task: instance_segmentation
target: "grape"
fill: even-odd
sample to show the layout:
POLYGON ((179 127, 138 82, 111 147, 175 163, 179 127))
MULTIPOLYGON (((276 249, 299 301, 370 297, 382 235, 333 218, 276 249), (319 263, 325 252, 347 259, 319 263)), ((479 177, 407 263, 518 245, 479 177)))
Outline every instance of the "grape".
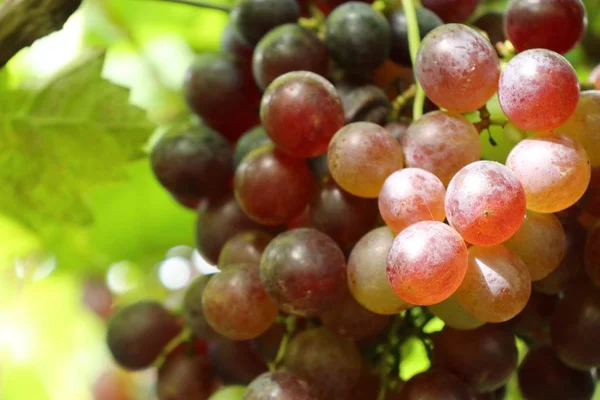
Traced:
POLYGON ((443 184, 436 176, 425 170, 414 168, 408 168, 395 172, 386 179, 379 196, 379 210, 383 219, 391 230, 398 232, 417 222, 430 220, 442 222, 445 218, 444 200, 446 191, 443 184))
POLYGON ((344 398, 350 391, 360 376, 362 363, 359 351, 353 343, 336 335, 321 327, 306 330, 296 335, 289 343, 284 360, 284 366, 292 372, 306 379, 316 390, 320 398, 324 399, 337 398, 344 398))
POLYGON ((226 242, 221 251, 219 257, 218 265, 220 270, 229 265, 241 264, 259 265, 262 254, 269 242, 273 239, 272 235, 259 231, 245 231, 234 236, 226 242))
POLYGON ((275 79, 267 89, 263 97, 260 111, 263 124, 267 133, 280 150, 293 157, 315 157, 325 153, 330 139, 344 125, 344 114, 341 101, 333 85, 324 78, 312 72, 298 71, 285 74, 275 79))
POLYGON ((589 371, 579 371, 569 368, 556 358, 550 347, 546 346, 530 350, 520 366, 518 374, 520 388, 523 395, 527 400, 561 400, 565 399, 574 400, 590 400, 593 396, 595 385, 592 375, 589 371))
POLYGON ((378 215, 377 202, 372 199, 359 198, 344 191, 330 178, 325 178, 309 206, 310 218, 313 227, 328 235, 343 249, 351 248, 361 237, 375 227, 378 215))
POLYGON ((346 272, 344 255, 335 242, 326 235, 312 228, 301 228, 285 232, 276 237, 267 247, 263 254, 260 267, 261 280, 267 292, 278 304, 283 311, 302 316, 315 316, 321 313, 335 301, 341 298, 346 286, 346 272))
POLYGON ((186 74, 184 86, 186 100, 190 108, 197 114, 210 126, 233 142, 245 131, 257 124, 258 120, 256 109, 260 101, 260 93, 250 72, 243 61, 236 60, 233 56, 213 53, 201 53, 189 68, 186 74), (245 107, 240 107, 241 103, 245 107))
POLYGON ((387 131, 398 141, 398 143, 402 145, 405 136, 409 127, 409 125, 405 123, 399 122, 390 122, 384 126, 387 131))
POLYGON ((548 295, 540 293, 532 292, 530 299, 524 309, 516 316, 507 323, 517 335, 527 337, 534 339, 546 339, 549 326, 550 320, 558 302, 558 297, 554 295, 548 295))
POLYGON ((594 68, 590 74, 590 78, 589 79, 593 85, 594 85, 595 89, 600 90, 600 64, 594 68))
POLYGON ((407 166, 426 170, 434 174, 446 185, 450 182, 451 178, 462 168, 471 163, 480 159, 481 155, 481 146, 478 133, 473 124, 459 114, 434 111, 425 115, 417 121, 410 125, 403 139, 404 152, 407 166))
POLYGON ((527 200, 527 209, 543 213, 550 213, 563 210, 574 204, 581 198, 589 184, 591 176, 590 163, 585 151, 577 142, 567 136, 556 134, 538 134, 521 141, 513 149, 507 158, 506 165, 515 175, 523 185, 527 200))
POLYGON ((208 399, 212 391, 213 375, 208 362, 204 357, 197 355, 179 354, 172 357, 168 357, 166 361, 158 370, 157 388, 158 400, 203 400, 208 399))
POLYGON ((128 380, 127 375, 122 370, 112 369, 103 373, 98 377, 93 386, 93 400, 136 400, 132 397, 131 390, 131 384, 128 380))
POLYGON ((299 70, 313 72, 326 78, 329 71, 329 60, 327 50, 315 33, 296 24, 285 24, 272 30, 264 36, 258 44, 254 52, 252 64, 254 77, 259 87, 264 90, 276 78, 286 73, 299 70))
POLYGON ((275 323, 267 331, 258 337, 250 341, 249 343, 253 351, 265 362, 271 362, 275 360, 282 340, 285 332, 285 325, 275 323))
POLYGON ((278 313, 278 308, 265 291, 261 283, 259 267, 255 266, 229 266, 226 270, 214 275, 207 283, 202 294, 202 303, 205 317, 210 326, 217 332, 233 340, 246 340, 258 337, 263 333, 274 323, 278 313))
POLYGON ((473 400, 468 388, 460 379, 448 372, 440 369, 432 369, 414 376, 410 379, 402 386, 400 394, 400 399, 405 400, 437 400, 441 399, 448 400, 473 400))
POLYGON ((207 208, 199 211, 196 227, 196 245, 199 252, 213 264, 217 264, 218 259, 221 249, 227 241, 236 234, 244 231, 261 229, 261 225, 249 219, 240 207, 233 196, 228 196, 216 201, 210 202, 207 208))
POLYGON ((479 5, 479 0, 423 0, 422 2, 423 6, 437 14, 445 23, 458 22, 463 22, 473 14, 479 5))
POLYGON ((533 283, 533 289, 539 292, 549 294, 557 294, 561 292, 576 278, 580 275, 583 268, 583 250, 586 236, 586 232, 577 222, 564 226, 566 241, 566 246, 565 255, 558 268, 551 273, 545 278, 533 283))
POLYGON ((243 400, 243 395, 246 389, 244 386, 227 386, 220 389, 211 396, 208 400, 243 400))
POLYGON ((373 198, 377 197, 386 178, 395 171, 403 167, 403 156, 401 147, 395 139, 381 126, 367 122, 356 122, 348 125, 338 131, 329 143, 328 158, 329 169, 335 182, 348 192, 360 197, 373 198))
POLYGON ((151 366, 166 345, 180 333, 180 327, 176 320, 160 303, 152 301, 141 301, 120 309, 113 315, 108 325, 106 338, 108 347, 116 362, 124 368, 132 370, 140 370, 151 366))
POLYGON ((220 337, 207 322, 202 304, 202 297, 205 288, 209 280, 213 275, 204 275, 196 278, 190 283, 185 292, 182 308, 182 314, 184 323, 196 337, 206 339, 214 339, 220 337))
POLYGON ((519 256, 500 245, 486 247, 478 246, 470 247, 468 251, 469 258, 468 269, 462 283, 456 292, 456 298, 469 314, 482 321, 489 322, 504 322, 514 317, 523 310, 531 294, 531 279, 525 265, 519 256))
POLYGON ((497 324, 487 324, 476 329, 464 331, 457 330, 447 327, 433 337, 434 346, 433 353, 433 365, 446 369, 455 374, 471 387, 477 391, 483 392, 497 389, 506 383, 517 366, 518 355, 514 337, 508 330, 497 324))
POLYGON ((595 90, 593 91, 586 91, 582 92, 579 102, 575 111, 567 121, 561 126, 556 129, 557 132, 567 135, 581 144, 585 150, 593 166, 600 166, 600 117, 600 91, 595 90))
POLYGON ((385 329, 389 321, 389 317, 384 315, 376 314, 366 309, 359 304, 349 291, 342 299, 334 304, 323 313, 321 314, 320 318, 324 326, 328 328, 335 333, 353 340, 359 340, 374 337, 385 329))
POLYGON ((101 318, 104 319, 108 318, 112 312, 113 302, 113 297, 111 292, 103 280, 95 278, 90 278, 85 281, 82 294, 82 303, 91 311, 101 318))
POLYGON ((476 110, 486 104, 498 89, 499 67, 499 61, 496 51, 487 38, 468 26, 457 24, 446 24, 435 29, 428 34, 422 42, 417 55, 415 69, 416 75, 426 94, 435 104, 451 111, 462 113, 476 110))
POLYGON ((503 42, 506 40, 503 25, 504 18, 504 14, 500 12, 490 11, 478 17, 472 24, 479 29, 485 32, 489 38, 492 44, 496 44, 499 42, 503 42))
POLYGON ((586 270, 593 283, 600 287, 600 223, 594 226, 588 233, 588 235, 585 248, 584 259, 586 270))
POLYGON ((369 5, 354 1, 351 1, 336 8, 329 16, 326 21, 326 28, 325 43, 333 60, 344 70, 359 72, 363 73, 372 71, 383 63, 389 55, 391 43, 390 28, 386 19, 369 5))
POLYGON ((247 63, 251 62, 254 50, 253 46, 245 40, 235 25, 233 15, 239 11, 232 11, 231 15, 232 15, 223 32, 221 38, 220 50, 224 53, 232 55, 247 63))
POLYGON ((600 289, 583 280, 572 285, 568 288, 558 305, 551 320, 551 340, 552 346, 559 359, 572 368, 584 370, 600 366, 600 348, 597 344, 597 339, 600 335, 600 289))
POLYGON ((385 92, 375 84, 359 83, 348 80, 344 80, 336 83, 336 88, 340 96, 344 110, 346 123, 359 122, 372 122, 381 125, 385 123, 392 107, 390 102, 385 92))
POLYGON ((310 209, 308 205, 301 213, 287 222, 285 226, 286 230, 290 230, 298 228, 305 228, 312 227, 312 223, 310 215, 310 209))
MULTIPOLYGON (((392 40, 391 44, 390 59, 400 65, 408 67, 412 66, 408 40, 408 22, 404 10, 398 9, 388 15, 388 20, 390 27, 392 40)), ((433 12, 425 8, 417 8, 416 13, 419 30, 420 38, 423 39, 425 35, 437 27, 443 24, 442 20, 433 12)))
POLYGON ((518 231, 508 240, 503 244, 507 249, 517 254, 524 262, 529 272, 532 281, 536 281, 544 278, 558 268, 564 256, 566 248, 566 237, 562 226, 558 218, 552 214, 542 214, 528 211, 518 231))
POLYGON ((234 151, 234 165, 237 167, 246 156, 251 152, 265 145, 272 144, 272 142, 266 133, 265 128, 258 124, 257 126, 244 133, 237 142, 234 151))
POLYGON ((241 162, 236 171, 235 178, 235 196, 244 212, 253 220, 266 225, 277 225, 285 223, 297 215, 304 209, 311 199, 315 190, 314 178, 308 166, 304 160, 287 156, 270 146, 266 146, 252 152, 241 162))
POLYGON ((449 327, 459 330, 469 330, 477 328, 483 325, 485 323, 477 319, 468 313, 460 304, 456 299, 456 295, 453 295, 442 302, 428 306, 428 308, 434 315, 442 320, 449 327))
POLYGON ((348 285, 353 296, 363 307, 375 313, 386 315, 395 314, 411 306, 396 295, 389 283, 386 272, 386 260, 394 239, 394 234, 386 227, 382 227, 373 230, 364 236, 354 247, 350 255, 347 266, 348 280, 348 285))
POLYGON ((579 204, 583 210, 592 215, 596 217, 600 218, 600 167, 596 166, 591 168, 591 177, 590 182, 586 191, 580 200, 579 204))
POLYGON ((510 60, 502 72, 498 89, 499 102, 503 111, 513 125, 521 129, 531 131, 549 131, 558 127, 565 123, 576 109, 579 98, 579 83, 575 70, 564 57, 552 51, 541 49, 532 49, 519 54, 510 60))
POLYGON ((248 342, 242 341, 217 340, 209 343, 208 350, 208 354, 211 365, 218 376, 226 384, 246 384, 250 382, 257 376, 267 371, 267 366, 252 350, 248 342))
POLYGON ((467 269, 467 249, 463 240, 457 232, 447 225, 440 222, 424 221, 412 225, 405 229, 395 238, 387 258, 387 265, 386 270, 390 284, 398 296, 409 303, 419 305, 431 305, 447 299, 460 285, 467 269))
POLYGON ((479 161, 468 165, 458 172, 449 184, 446 195, 445 204, 447 218, 451 226, 455 228, 468 243, 487 246, 500 243, 511 237, 519 228, 524 218, 526 207, 526 199, 523 187, 513 174, 504 166, 498 163, 490 161, 479 161))
POLYGON ((282 371, 262 374, 258 377, 248 386, 244 395, 243 400, 267 400, 271 399, 284 400, 319 400, 313 388, 303 379, 298 376, 288 372, 282 371))
POLYGON ((232 13, 232 19, 235 25, 241 34, 249 43, 253 45, 257 44, 264 35, 272 29, 280 25, 296 22, 300 16, 300 10, 295 0, 241 0, 236 4, 236 8, 232 13))
POLYGON ((525 50, 540 48, 550 50, 563 54, 574 48, 577 43, 581 41, 585 32, 587 21, 585 6, 581 0, 545 0, 541 2, 533 0, 511 0, 507 7, 504 21, 506 35, 519 53, 525 50))

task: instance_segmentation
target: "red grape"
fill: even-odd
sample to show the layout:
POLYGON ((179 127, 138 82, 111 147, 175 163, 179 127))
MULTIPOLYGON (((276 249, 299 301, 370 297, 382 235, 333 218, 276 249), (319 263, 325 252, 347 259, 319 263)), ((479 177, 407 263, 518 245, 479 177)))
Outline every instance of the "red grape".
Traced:
POLYGON ((558 296, 532 292, 528 302, 524 309, 515 317, 507 323, 515 333, 520 336, 524 336, 536 340, 544 340, 549 339, 549 328, 550 320, 554 312, 559 300, 558 296))
POLYGON ((588 235, 585 248, 584 259, 586 270, 593 283, 600 287, 600 224, 596 224, 588 233, 588 235))
POLYGON ((185 292, 182 308, 182 315, 185 326, 191 330, 195 337, 205 339, 214 339, 220 337, 207 322, 202 304, 202 296, 207 283, 213 275, 203 275, 196 278, 190 283, 185 292))
POLYGON ((233 341, 223 339, 210 342, 208 348, 208 354, 211 365, 219 378, 226 384, 246 384, 250 382, 257 376, 267 371, 267 366, 252 350, 248 341, 233 341))
POLYGON ((463 22, 469 18, 476 10, 479 4, 480 0, 423 0, 422 3, 424 7, 433 11, 446 23, 459 22, 463 22))
POLYGON ((506 40, 503 26, 504 18, 504 14, 500 12, 490 11, 478 17, 472 24, 479 29, 485 32, 489 38, 491 43, 495 45, 500 42, 504 42, 506 40))
POLYGON ((261 375, 251 382, 243 396, 243 400, 266 400, 270 399, 285 400, 319 400, 313 388, 308 382, 296 375, 285 371, 278 371, 266 373, 261 375))
POLYGON ((415 375, 402 386, 399 399, 404 400, 436 400, 440 399, 449 400, 472 400, 468 387, 458 378, 450 373, 441 369, 431 369, 431 370, 415 375))
POLYGON ((212 392, 213 386, 213 375, 209 363, 203 356, 182 353, 174 356, 169 356, 161 366, 158 371, 157 388, 158 400, 183 400, 187 399, 202 400, 207 400, 212 392))
POLYGON ((218 266, 221 269, 229 265, 244 264, 255 265, 259 265, 262 254, 269 242, 273 239, 272 235, 259 231, 245 231, 234 236, 225 243, 219 255, 218 266))
POLYGON ((596 217, 600 218, 600 166, 596 166, 591 168, 591 176, 590 183, 586 191, 578 203, 583 211, 585 211, 596 217))

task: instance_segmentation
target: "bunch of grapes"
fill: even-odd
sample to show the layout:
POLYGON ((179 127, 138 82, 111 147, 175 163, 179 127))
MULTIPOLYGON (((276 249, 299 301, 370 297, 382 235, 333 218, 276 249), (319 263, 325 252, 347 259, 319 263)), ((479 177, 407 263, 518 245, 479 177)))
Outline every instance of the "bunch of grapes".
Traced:
POLYGON ((594 370, 600 366, 600 224, 594 224, 600 217, 600 91, 582 91, 575 70, 562 55, 580 42, 588 20, 581 0, 512 0, 504 14, 490 13, 472 21, 478 0, 422 0, 423 8, 414 9, 413 1, 352 1, 240 0, 233 8, 220 53, 202 53, 186 74, 185 98, 200 122, 172 129, 152 148, 151 161, 156 178, 181 204, 197 210, 197 250, 221 271, 199 277, 188 286, 179 316, 167 311, 159 302, 143 301, 120 309, 108 325, 108 346, 118 364, 133 371, 158 365, 157 390, 159 400, 206 400, 220 385, 248 385, 221 389, 213 399, 276 400, 354 400, 504 399, 507 382, 516 371, 524 399, 591 399, 595 384, 594 370), (518 138, 505 163, 483 160, 480 133, 493 125, 502 126, 507 137, 518 138), (400 380, 404 342, 420 339, 430 358, 431 368, 405 381, 400 380), (496 95, 505 118, 492 118, 485 105, 496 95), (530 347, 524 361, 518 366, 516 336, 530 347), (434 318, 444 322, 443 330, 435 332, 428 328, 434 318))

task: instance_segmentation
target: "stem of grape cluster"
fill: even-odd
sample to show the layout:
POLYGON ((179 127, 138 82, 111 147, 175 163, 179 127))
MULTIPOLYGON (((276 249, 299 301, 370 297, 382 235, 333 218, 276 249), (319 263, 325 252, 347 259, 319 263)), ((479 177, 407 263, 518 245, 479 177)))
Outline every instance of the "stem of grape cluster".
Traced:
POLYGON ((185 0, 158 0, 160 1, 192 6, 202 8, 221 11, 229 13, 232 9, 232 7, 228 5, 214 4, 203 1, 185 0))
POLYGON ((297 325, 297 320, 295 316, 288 316, 285 320, 286 330, 284 334, 280 343, 279 348, 274 361, 268 365, 271 372, 275 372, 279 366, 280 366, 284 359, 287 349, 290 340, 296 331, 297 325))
MULTIPOLYGON (((408 28, 409 49, 413 66, 416 66, 416 57, 420 44, 420 35, 416 11, 415 0, 402 0, 402 3, 407 20, 408 28)), ((417 88, 415 99, 413 105, 413 119, 416 120, 420 118, 423 114, 423 109, 425 98, 425 94, 417 78, 415 77, 417 88)))
POLYGON ((390 353, 396 348, 395 344, 399 341, 397 336, 403 326, 405 326, 405 321, 400 315, 396 315, 393 319, 392 323, 388 332, 387 340, 385 344, 381 358, 380 371, 380 386, 377 400, 385 400, 386 395, 388 388, 388 382, 390 374, 392 370, 392 365, 395 359, 390 353))

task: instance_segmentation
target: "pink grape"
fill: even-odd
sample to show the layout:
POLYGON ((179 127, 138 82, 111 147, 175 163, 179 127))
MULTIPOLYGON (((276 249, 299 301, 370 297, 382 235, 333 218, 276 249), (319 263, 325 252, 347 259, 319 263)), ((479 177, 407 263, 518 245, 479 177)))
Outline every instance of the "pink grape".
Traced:
POLYGON ((512 173, 504 166, 496 162, 488 161, 480 161, 468 165, 455 175, 448 187, 445 204, 447 217, 451 226, 456 229, 467 242, 478 245, 492 245, 501 243, 511 237, 519 228, 524 218, 526 207, 525 192, 522 185, 512 173))

